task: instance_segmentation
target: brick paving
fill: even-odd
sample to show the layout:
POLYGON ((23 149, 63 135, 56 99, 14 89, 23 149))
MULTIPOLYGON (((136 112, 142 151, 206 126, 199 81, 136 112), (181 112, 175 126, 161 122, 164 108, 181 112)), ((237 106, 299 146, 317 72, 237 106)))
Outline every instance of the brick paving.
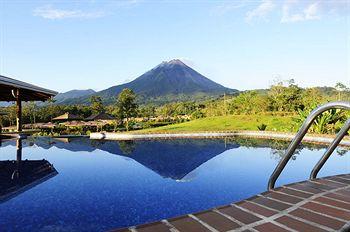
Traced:
POLYGON ((186 215, 153 223, 121 229, 113 230, 115 232, 123 232, 127 231, 140 232, 164 232, 168 231, 177 232, 202 232, 241 231, 265 232, 304 231, 310 232, 335 231, 339 231, 350 232, 350 174, 344 174, 314 180, 310 180, 283 186, 260 194, 239 202, 205 211, 186 215))

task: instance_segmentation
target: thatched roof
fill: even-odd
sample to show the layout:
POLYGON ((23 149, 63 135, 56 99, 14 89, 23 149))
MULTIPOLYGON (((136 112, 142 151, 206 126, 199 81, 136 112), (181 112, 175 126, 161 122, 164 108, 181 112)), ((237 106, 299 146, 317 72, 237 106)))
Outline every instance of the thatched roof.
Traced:
POLYGON ((54 121, 66 121, 77 120, 81 120, 82 118, 80 116, 72 114, 68 112, 64 114, 59 116, 52 119, 54 121))
POLYGON ((102 112, 101 113, 95 114, 92 115, 85 119, 87 121, 102 120, 112 120, 116 119, 114 118, 110 115, 106 113, 102 112))
POLYGON ((105 125, 109 124, 108 123, 107 121, 86 121, 88 122, 82 121, 68 121, 60 124, 63 125, 67 127, 71 127, 84 126, 93 127, 97 127, 105 125))

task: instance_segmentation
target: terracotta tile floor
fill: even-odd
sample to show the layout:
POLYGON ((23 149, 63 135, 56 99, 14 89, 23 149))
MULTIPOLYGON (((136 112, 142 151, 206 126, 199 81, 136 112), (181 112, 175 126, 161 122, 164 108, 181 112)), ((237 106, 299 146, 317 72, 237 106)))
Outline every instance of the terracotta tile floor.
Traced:
POLYGON ((195 232, 208 231, 212 232, 225 231, 259 231, 263 232, 304 231, 310 232, 335 231, 350 231, 350 174, 334 176, 314 180, 291 184, 269 191, 260 194, 243 201, 229 205, 197 213, 182 216, 153 223, 128 228, 113 230, 116 231, 126 231, 141 232, 145 231, 156 232, 170 231, 175 232, 195 232))

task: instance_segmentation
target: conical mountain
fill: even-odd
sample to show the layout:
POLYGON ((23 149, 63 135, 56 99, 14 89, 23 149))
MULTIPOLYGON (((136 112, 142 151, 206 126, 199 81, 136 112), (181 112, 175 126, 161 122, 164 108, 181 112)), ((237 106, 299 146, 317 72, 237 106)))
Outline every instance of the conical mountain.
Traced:
MULTIPOLYGON (((115 97, 125 88, 128 88, 134 91, 138 96, 140 102, 150 102, 159 103, 183 100, 192 100, 209 98, 221 95, 225 93, 235 93, 237 90, 227 88, 207 78, 188 66, 178 59, 174 59, 174 60, 163 62, 155 67, 134 80, 128 83, 111 87, 94 94, 102 97, 103 100, 108 103, 115 101, 115 97)), ((83 103, 87 103, 87 99, 81 98, 75 100, 74 104, 78 100, 83 103)))

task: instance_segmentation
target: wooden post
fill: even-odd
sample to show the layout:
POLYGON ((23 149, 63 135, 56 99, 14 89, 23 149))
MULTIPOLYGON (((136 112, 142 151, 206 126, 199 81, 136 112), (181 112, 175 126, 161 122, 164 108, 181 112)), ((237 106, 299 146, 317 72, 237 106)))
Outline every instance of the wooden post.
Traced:
POLYGON ((16 143, 17 155, 16 157, 17 163, 20 163, 22 159, 22 141, 21 139, 17 139, 16 143))
POLYGON ((22 162, 22 141, 21 139, 17 139, 16 144, 17 151, 16 162, 17 169, 16 170, 14 173, 15 175, 14 174, 13 178, 19 179, 20 177, 22 162))
POLYGON ((21 132, 22 130, 22 107, 20 95, 20 91, 21 90, 17 89, 16 94, 16 103, 17 107, 16 112, 16 118, 17 132, 21 132))

